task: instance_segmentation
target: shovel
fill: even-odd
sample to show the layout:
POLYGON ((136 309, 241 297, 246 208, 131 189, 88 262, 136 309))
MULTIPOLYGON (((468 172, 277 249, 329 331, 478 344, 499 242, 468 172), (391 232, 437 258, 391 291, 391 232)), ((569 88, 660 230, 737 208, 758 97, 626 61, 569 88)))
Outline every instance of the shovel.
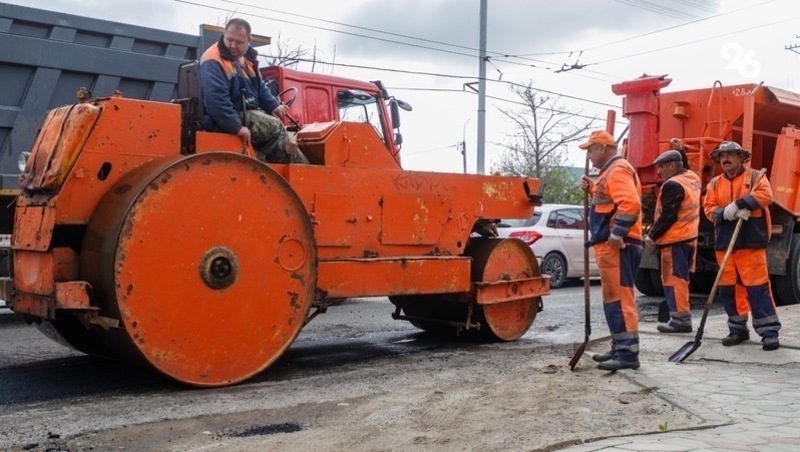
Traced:
POLYGON ((669 362, 681 363, 697 350, 700 346, 703 335, 705 323, 707 319, 712 302, 717 291, 722 274, 732 252, 744 220, 740 217, 737 222, 722 262, 720 264, 719 269, 710 293, 706 302, 702 318, 694 340, 686 343, 677 351, 673 355, 669 357, 669 362))
MULTIPOLYGON (((591 333, 590 302, 589 258, 589 250, 588 246, 584 246, 583 265, 584 277, 585 336, 584 341, 576 351, 569 363, 570 368, 573 372, 575 367, 585 351, 588 344, 591 333)), ((588 234, 589 205, 588 200, 589 194, 585 190, 583 199, 584 217, 584 223, 583 234, 584 244, 588 244, 589 239, 588 234)), ((584 175, 588 176, 589 170, 589 158, 587 152, 584 175)))

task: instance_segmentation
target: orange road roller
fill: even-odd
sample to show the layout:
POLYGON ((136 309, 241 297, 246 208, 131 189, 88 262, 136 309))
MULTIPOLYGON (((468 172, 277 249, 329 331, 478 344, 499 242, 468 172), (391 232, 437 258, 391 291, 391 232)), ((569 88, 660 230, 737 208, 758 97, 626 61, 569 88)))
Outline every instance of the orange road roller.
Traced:
POLYGON ((260 161, 236 136, 193 129, 181 104, 143 101, 117 95, 53 109, 45 119, 21 177, 12 237, 13 273, 0 287, 11 308, 29 321, 57 334, 66 344, 86 353, 146 363, 165 375, 192 386, 211 387, 238 383, 269 367, 291 345, 304 325, 333 299, 366 296, 389 296, 395 316, 424 330, 476 334, 491 340, 515 341, 529 329, 549 288, 547 276, 541 276, 532 250, 519 240, 494 238, 493 225, 499 218, 529 218, 538 201, 539 183, 537 179, 405 171, 371 123, 328 121, 309 124, 297 130, 296 141, 311 164, 270 164, 260 161))

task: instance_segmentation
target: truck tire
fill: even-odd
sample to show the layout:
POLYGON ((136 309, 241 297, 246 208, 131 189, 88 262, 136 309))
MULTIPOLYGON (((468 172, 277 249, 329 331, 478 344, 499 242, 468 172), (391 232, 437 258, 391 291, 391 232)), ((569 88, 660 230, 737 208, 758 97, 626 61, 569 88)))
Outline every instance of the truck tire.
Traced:
POLYGON ((800 299, 800 234, 793 234, 790 250, 789 258, 786 262, 786 275, 775 275, 773 278, 773 291, 776 305, 785 305, 796 304, 800 299))
POLYGON ((634 281, 635 288, 645 295, 652 296, 663 296, 664 292, 663 287, 658 270, 639 268, 634 281))

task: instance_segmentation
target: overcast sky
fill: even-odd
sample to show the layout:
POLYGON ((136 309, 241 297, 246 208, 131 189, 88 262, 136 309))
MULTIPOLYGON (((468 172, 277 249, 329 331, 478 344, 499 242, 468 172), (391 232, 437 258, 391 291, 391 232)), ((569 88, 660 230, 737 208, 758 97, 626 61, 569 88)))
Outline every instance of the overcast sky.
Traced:
MULTIPOLYGON (((764 81, 769 85, 800 92, 800 55, 784 49, 787 44, 800 43, 800 10, 792 0, 648 0, 489 0, 488 42, 491 60, 486 72, 489 78, 519 83, 533 82, 535 87, 616 106, 622 102, 610 92, 610 84, 645 74, 669 74, 674 81, 668 90, 710 87, 717 78, 726 85, 764 81), (554 73, 562 64, 590 64, 581 70, 554 73), (662 32, 646 34, 669 27, 675 27, 662 32), (502 55, 528 55, 521 58, 502 55)), ((340 63, 411 71, 476 77, 479 18, 479 0, 350 0, 346 1, 298 0, 287 2, 248 0, 186 0, 192 4, 169 0, 5 0, 11 3, 197 35, 200 23, 223 24, 232 13, 251 21, 255 33, 276 37, 311 48, 316 45, 318 60, 340 63)), ((475 139, 477 96, 461 91, 465 79, 323 65, 315 69, 364 80, 382 79, 392 93, 414 105, 414 112, 403 112, 404 164, 408 169, 461 172, 462 162, 454 145, 466 136, 469 172, 475 172, 475 139)), ((496 143, 507 142, 512 129, 497 109, 519 108, 512 103, 490 98, 487 103, 487 171, 502 149, 496 143)), ((602 118, 609 107, 591 102, 562 98, 559 107, 602 118)), ((503 99, 518 100, 505 82, 488 82, 488 95, 503 99)), ((579 149, 571 148, 569 158, 576 163, 583 161, 579 149)))

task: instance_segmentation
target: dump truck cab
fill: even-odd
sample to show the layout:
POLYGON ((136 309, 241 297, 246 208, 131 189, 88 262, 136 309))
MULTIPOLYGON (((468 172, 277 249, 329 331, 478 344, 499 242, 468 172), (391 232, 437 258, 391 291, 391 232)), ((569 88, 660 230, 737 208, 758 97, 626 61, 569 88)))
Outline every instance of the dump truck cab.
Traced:
MULTIPOLYGON (((392 156, 398 156, 402 142, 402 137, 399 133, 400 122, 399 109, 403 108, 410 111, 409 105, 390 96, 380 81, 364 82, 325 74, 304 72, 281 66, 271 66, 261 70, 262 77, 275 95, 281 97, 289 106, 292 117, 302 124, 338 121, 358 122, 371 124, 392 156)), ((288 121, 288 127, 295 125, 288 121)))

